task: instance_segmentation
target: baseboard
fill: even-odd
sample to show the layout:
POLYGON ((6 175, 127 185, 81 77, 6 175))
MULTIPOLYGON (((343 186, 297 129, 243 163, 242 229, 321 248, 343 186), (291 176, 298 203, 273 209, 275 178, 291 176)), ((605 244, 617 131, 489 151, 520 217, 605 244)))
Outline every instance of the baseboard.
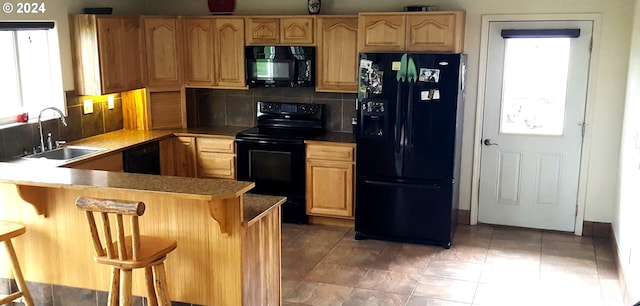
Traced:
POLYGON ((460 209, 459 211, 458 209, 458 224, 464 224, 469 225, 471 220, 470 221, 471 215, 471 211, 469 210, 464 210, 460 209))
POLYGON ((349 219, 337 218, 318 216, 309 216, 309 223, 312 224, 330 225, 335 226, 350 227, 354 227, 354 219, 349 219))
POLYGON ((611 223, 597 222, 587 221, 583 221, 583 237, 605 238, 610 239, 612 236, 613 232, 611 223))

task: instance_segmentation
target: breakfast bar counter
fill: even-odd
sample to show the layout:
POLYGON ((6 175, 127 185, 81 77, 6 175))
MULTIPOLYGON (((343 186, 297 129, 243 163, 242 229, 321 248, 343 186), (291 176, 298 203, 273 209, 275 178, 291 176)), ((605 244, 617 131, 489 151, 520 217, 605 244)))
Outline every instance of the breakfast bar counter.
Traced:
MULTIPOLYGON (((178 248, 168 256, 166 263, 168 288, 172 301, 204 305, 280 305, 280 206, 285 198, 244 194, 253 187, 255 183, 226 180, 190 178, 49 167, 43 167, 37 163, 0 163, 0 219, 26 224, 27 232, 14 242, 25 278, 29 282, 36 282, 105 291, 109 288, 110 271, 108 267, 93 263, 93 247, 84 213, 76 209, 73 201, 79 196, 141 201, 146 204, 146 212, 140 219, 140 232, 144 235, 166 237, 177 241, 178 248)), ((133 282, 133 294, 145 296, 143 272, 135 271, 133 282)), ((0 277, 11 277, 4 258, 0 257, 0 277)))

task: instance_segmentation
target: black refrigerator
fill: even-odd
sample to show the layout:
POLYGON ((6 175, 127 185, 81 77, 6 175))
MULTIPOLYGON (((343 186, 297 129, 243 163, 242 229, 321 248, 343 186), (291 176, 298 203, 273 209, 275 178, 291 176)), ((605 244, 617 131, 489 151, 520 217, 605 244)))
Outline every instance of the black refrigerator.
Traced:
POLYGON ((438 245, 450 248, 457 221, 461 144, 464 95, 465 56, 461 54, 388 53, 359 53, 358 120, 355 132, 357 146, 356 171, 355 239, 376 239, 438 245))

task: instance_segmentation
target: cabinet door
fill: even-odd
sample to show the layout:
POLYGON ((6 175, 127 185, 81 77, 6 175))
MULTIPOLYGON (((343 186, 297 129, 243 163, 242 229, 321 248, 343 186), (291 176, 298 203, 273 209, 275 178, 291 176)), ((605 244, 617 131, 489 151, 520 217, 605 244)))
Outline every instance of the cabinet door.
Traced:
POLYGON ((216 18, 214 21, 214 37, 215 47, 214 58, 216 70, 216 86, 224 88, 246 88, 245 82, 244 35, 244 20, 241 18, 216 18))
POLYGON ((358 38, 360 51, 405 51, 405 14, 387 14, 361 13, 359 16, 358 38))
POLYGON ((269 18, 265 17, 248 17, 246 25, 246 45, 271 45, 280 43, 280 19, 272 17, 269 18))
POLYGON ((152 86, 182 86, 180 52, 179 51, 180 40, 177 18, 171 17, 144 17, 144 27, 146 51, 147 85, 152 86))
POLYGON ((464 22, 465 14, 461 11, 455 12, 431 12, 423 14, 411 15, 407 15, 407 24, 406 47, 407 51, 453 52, 454 53, 460 53, 463 51, 464 31, 464 22))
POLYGON ((183 19, 185 56, 185 84, 189 86, 206 85, 210 86, 214 85, 214 67, 213 20, 209 18, 200 18, 188 17, 183 19))
POLYGON ((350 162, 345 162, 318 160, 307 160, 306 178, 307 200, 307 213, 320 215, 346 217, 353 217, 353 173, 354 165, 350 162))
POLYGON ((351 92, 355 93, 357 89, 357 45, 358 17, 318 17, 317 19, 317 70, 316 91, 333 92, 351 92))
POLYGON ((123 39, 124 32, 122 20, 120 18, 104 17, 100 17, 96 19, 97 25, 97 31, 100 68, 100 77, 102 93, 111 93, 124 91, 126 87, 122 68, 123 66, 123 56, 125 47, 121 43, 123 39))
POLYGON ((122 30, 121 43, 119 46, 122 58, 121 65, 122 75, 125 85, 124 91, 143 88, 144 86, 143 82, 142 55, 142 47, 141 43, 142 33, 139 17, 120 17, 122 22, 122 30))
POLYGON ((148 118, 150 122, 149 127, 151 129, 181 128, 186 127, 185 108, 183 100, 184 95, 182 91, 167 91, 157 92, 147 91, 147 96, 146 100, 148 113, 148 118))
POLYGON ((281 17, 280 22, 280 44, 303 45, 314 45, 314 17, 281 17))
POLYGON ((191 177, 197 177, 196 168, 196 145, 194 137, 174 137, 173 148, 174 170, 176 176, 191 177))

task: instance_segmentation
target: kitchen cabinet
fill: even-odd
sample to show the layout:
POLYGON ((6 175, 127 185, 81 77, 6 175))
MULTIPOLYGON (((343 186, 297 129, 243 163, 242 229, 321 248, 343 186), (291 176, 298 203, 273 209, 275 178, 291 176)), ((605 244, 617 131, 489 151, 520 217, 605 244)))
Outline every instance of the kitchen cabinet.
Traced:
POLYGON ((362 13, 358 15, 359 20, 358 47, 359 51, 406 51, 429 52, 442 52, 463 53, 465 15, 465 11, 432 11, 427 12, 387 13, 362 13))
POLYGON ((244 46, 244 18, 210 17, 183 17, 185 59, 184 63, 185 71, 185 85, 190 86, 245 89, 244 46))
POLYGON ((102 155, 98 158, 94 158, 71 163, 65 166, 66 167, 77 169, 100 170, 108 171, 121 172, 123 171, 123 161, 121 152, 118 152, 109 154, 105 155, 102 155))
POLYGON ((185 85, 190 86, 199 86, 197 85, 212 86, 215 84, 214 78, 213 41, 213 22, 211 18, 189 17, 185 17, 183 20, 185 57, 184 68, 185 85))
POLYGON ((80 95, 100 95, 136 89, 143 87, 143 75, 141 51, 142 47, 140 43, 142 35, 139 17, 131 16, 69 15, 75 86, 76 92, 80 95))
POLYGON ((246 45, 314 45, 314 16, 278 16, 260 17, 254 16, 246 18, 246 45))
POLYGON ((147 87, 179 86, 183 85, 182 76, 181 43, 182 35, 180 29, 180 24, 176 17, 154 17, 146 16, 142 18, 144 27, 144 36, 146 60, 146 70, 147 74, 146 83, 147 87))
POLYGON ((179 136, 181 137, 172 137, 160 141, 160 165, 161 175, 167 175, 187 177, 197 177, 196 160, 196 144, 195 137, 179 136))
POLYGON ((205 178, 214 178, 235 179, 235 157, 234 139, 230 138, 206 137, 196 137, 198 177, 205 178))
POLYGON ((312 215, 345 218, 353 218, 353 207, 355 155, 355 144, 349 143, 308 142, 306 149, 306 210, 308 215, 312 215))
POLYGON ((323 16, 317 18, 317 36, 318 40, 317 45, 316 64, 317 68, 316 91, 321 92, 351 92, 355 93, 357 89, 357 50, 358 20, 357 16, 323 16))

